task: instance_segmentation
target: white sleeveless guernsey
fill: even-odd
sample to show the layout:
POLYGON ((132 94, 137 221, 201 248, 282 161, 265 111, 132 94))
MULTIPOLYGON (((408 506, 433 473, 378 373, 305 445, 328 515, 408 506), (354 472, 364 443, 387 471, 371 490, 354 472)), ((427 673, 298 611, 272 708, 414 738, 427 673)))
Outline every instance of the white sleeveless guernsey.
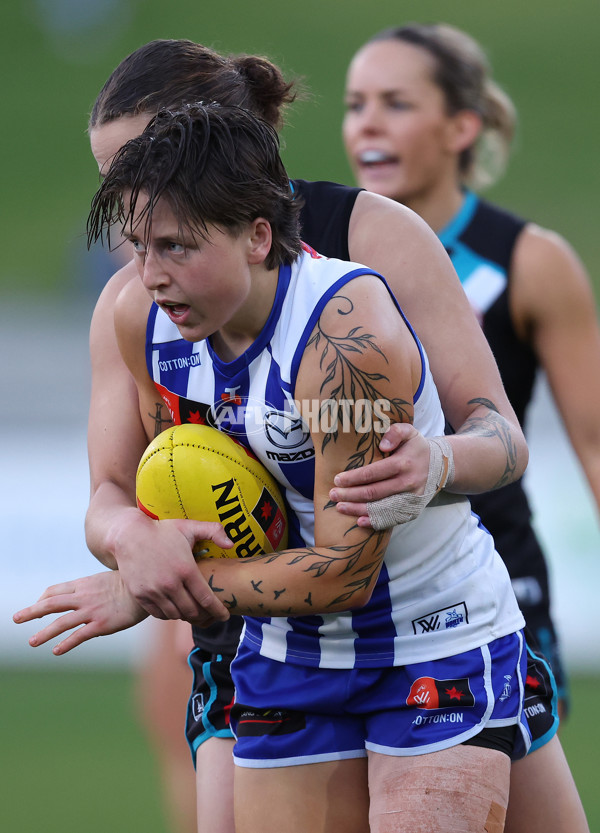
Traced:
MULTIPOLYGON (((466 497, 442 492, 415 520, 394 529, 372 598, 366 606, 346 613, 284 618, 246 618, 242 639, 251 648, 272 659, 306 665, 334 668, 379 667, 427 661, 473 649, 525 626, 512 590, 509 576, 488 532, 481 526, 466 497)), ((176 422, 211 421, 246 444, 278 480, 289 508, 290 548, 314 544, 313 482, 314 478, 314 446, 293 402, 297 374, 306 344, 325 305, 353 278, 374 272, 361 265, 326 259, 307 249, 292 266, 281 266, 273 308, 259 337, 246 352, 231 362, 222 362, 206 339, 193 344, 182 339, 174 323, 154 304, 148 319, 146 352, 148 369, 176 422)), ((415 335, 422 359, 422 378, 414 397, 414 426, 425 436, 442 435, 445 421, 425 353, 415 335)))

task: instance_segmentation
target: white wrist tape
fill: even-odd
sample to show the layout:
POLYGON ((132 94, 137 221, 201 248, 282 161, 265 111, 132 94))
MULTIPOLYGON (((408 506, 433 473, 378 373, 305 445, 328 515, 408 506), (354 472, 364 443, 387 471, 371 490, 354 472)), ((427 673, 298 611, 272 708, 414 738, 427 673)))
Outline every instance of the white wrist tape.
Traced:
POLYGON ((451 445, 444 437, 427 438, 430 448, 429 471, 423 495, 406 492, 394 495, 375 501, 367 503, 367 510, 372 527, 376 530, 381 530, 416 519, 422 511, 441 489, 451 485, 454 479, 454 460, 451 445))

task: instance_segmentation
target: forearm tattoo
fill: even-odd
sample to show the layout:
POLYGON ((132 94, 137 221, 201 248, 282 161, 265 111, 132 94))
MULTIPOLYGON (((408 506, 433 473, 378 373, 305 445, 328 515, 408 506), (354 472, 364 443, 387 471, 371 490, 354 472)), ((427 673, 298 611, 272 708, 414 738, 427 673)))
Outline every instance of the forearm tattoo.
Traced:
POLYGON ((506 456, 505 468, 501 476, 491 489, 499 488, 513 481, 517 462, 517 449, 514 442, 510 426, 506 419, 500 415, 498 409, 493 402, 485 398, 475 398, 467 403, 481 405, 489 410, 486 415, 476 415, 469 417, 457 432, 459 434, 475 434, 485 437, 497 437, 504 447, 506 456))
MULTIPOLYGON (((347 579, 342 590, 329 600, 321 600, 315 603, 311 589, 302 602, 317 613, 343 605, 343 609, 351 607, 354 594, 370 587, 376 581, 383 559, 387 535, 386 531, 373 531, 358 544, 333 546, 325 548, 308 547, 263 554, 252 558, 252 564, 263 562, 268 565, 282 560, 288 566, 301 565, 302 571, 317 581, 332 571, 337 571, 338 576, 346 575, 347 579), (366 549, 373 550, 366 564, 360 561, 366 549)), ((255 577, 249 576, 250 604, 240 604, 234 592, 229 595, 226 589, 216 585, 213 573, 207 581, 213 592, 221 597, 224 604, 232 614, 245 614, 251 607, 253 616, 284 616, 297 614, 295 607, 281 608, 281 598, 288 594, 288 587, 268 587, 263 579, 257 581, 255 577), (251 600, 256 595, 256 604, 251 600)))

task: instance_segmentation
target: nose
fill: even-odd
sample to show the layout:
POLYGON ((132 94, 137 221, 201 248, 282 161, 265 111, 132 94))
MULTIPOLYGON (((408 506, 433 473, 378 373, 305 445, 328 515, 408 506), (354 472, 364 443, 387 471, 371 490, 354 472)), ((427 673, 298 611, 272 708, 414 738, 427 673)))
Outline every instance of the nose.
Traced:
POLYGON ((370 135, 382 132, 384 125, 382 109, 376 101, 366 101, 358 116, 358 127, 361 132, 370 135))
POLYGON ((149 291, 155 291, 163 287, 169 283, 169 276, 165 268, 163 261, 152 246, 148 246, 144 254, 143 260, 140 265, 140 273, 143 285, 149 291))

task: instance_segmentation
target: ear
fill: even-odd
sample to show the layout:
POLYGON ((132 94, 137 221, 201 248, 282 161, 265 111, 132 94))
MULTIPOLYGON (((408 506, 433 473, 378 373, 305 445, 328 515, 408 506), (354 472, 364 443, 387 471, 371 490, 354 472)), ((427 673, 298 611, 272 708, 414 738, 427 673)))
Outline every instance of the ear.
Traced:
POLYGON ((455 153, 460 153, 473 145, 477 140, 483 128, 483 124, 481 116, 474 111, 465 109, 458 112, 452 117, 449 135, 449 149, 455 153))
POLYGON ((252 264, 260 264, 266 259, 271 249, 272 243, 272 230, 269 222, 263 218, 256 218, 250 225, 248 229, 248 262, 252 264))

